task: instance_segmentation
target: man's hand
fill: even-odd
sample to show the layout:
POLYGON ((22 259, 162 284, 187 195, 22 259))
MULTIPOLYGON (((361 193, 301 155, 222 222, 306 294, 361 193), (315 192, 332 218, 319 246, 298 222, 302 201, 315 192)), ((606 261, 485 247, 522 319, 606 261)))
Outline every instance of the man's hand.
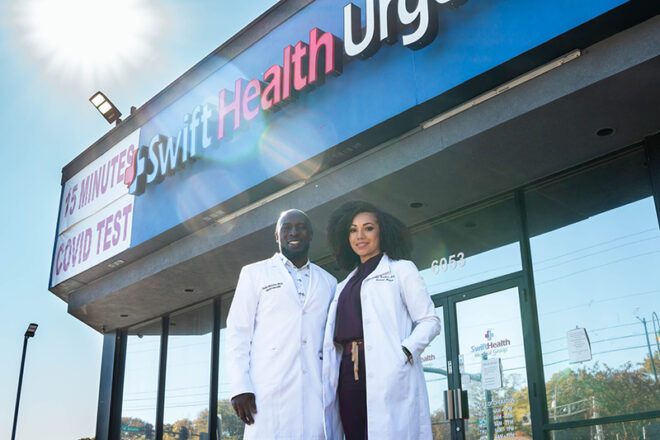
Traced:
POLYGON ((257 413, 256 405, 255 401, 255 397, 253 393, 244 393, 233 397, 231 400, 232 405, 238 417, 245 423, 249 425, 253 424, 254 422, 253 414, 257 413))

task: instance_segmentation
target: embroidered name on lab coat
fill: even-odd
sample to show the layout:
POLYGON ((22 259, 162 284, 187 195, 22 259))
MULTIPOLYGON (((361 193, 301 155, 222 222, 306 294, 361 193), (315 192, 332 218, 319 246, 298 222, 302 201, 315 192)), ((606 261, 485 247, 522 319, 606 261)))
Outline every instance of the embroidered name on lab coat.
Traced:
POLYGON ((388 275, 379 275, 375 277, 374 276, 375 281, 381 281, 390 282, 394 282, 396 278, 396 275, 392 274, 388 275))
POLYGON ((265 292, 269 292, 275 289, 278 289, 282 287, 283 286, 283 282, 279 282, 277 283, 269 284, 262 287, 262 290, 265 292))

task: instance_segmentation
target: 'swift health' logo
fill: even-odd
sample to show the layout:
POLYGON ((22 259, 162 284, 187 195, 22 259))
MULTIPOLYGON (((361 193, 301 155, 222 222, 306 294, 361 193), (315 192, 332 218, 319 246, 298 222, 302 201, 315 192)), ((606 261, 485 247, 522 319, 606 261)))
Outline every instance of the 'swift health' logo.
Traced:
POLYGON ((511 341, 508 339, 503 339, 496 341, 494 341, 495 334, 492 328, 488 328, 484 335, 487 342, 474 346, 470 347, 472 353, 481 353, 485 352, 489 354, 493 354, 506 351, 506 347, 511 346, 511 341))

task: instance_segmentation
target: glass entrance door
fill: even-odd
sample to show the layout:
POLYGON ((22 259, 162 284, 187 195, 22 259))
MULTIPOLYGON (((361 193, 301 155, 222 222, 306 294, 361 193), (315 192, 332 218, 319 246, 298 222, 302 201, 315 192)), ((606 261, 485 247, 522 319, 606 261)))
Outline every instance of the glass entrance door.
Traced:
POLYGON ((446 382, 441 381, 444 390, 435 390, 444 394, 443 422, 434 418, 434 439, 479 440, 510 439, 531 439, 532 435, 528 386, 520 302, 521 298, 520 277, 515 276, 493 283, 482 283, 478 286, 461 289, 441 298, 433 298, 443 316, 445 334, 441 345, 445 348, 446 368, 441 369, 425 366, 427 374, 446 374, 446 382))

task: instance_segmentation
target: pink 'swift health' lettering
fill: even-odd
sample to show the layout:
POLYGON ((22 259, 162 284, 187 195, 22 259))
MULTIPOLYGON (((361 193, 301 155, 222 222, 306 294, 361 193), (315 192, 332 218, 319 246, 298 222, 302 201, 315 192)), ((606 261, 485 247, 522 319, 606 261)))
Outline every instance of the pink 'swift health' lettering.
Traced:
POLYGON ((219 92, 218 106, 206 103, 195 107, 191 113, 183 116, 184 125, 176 136, 155 135, 148 145, 141 145, 135 153, 125 180, 130 194, 141 195, 148 184, 161 182, 164 178, 199 157, 204 149, 228 139, 246 123, 254 119, 263 111, 276 111, 284 105, 294 101, 298 92, 309 91, 324 83, 327 75, 338 76, 342 74, 344 57, 366 59, 378 51, 382 43, 393 44, 401 38, 401 44, 415 51, 430 44, 438 33, 438 18, 437 9, 440 5, 454 9, 463 5, 468 0, 419 0, 413 4, 406 0, 366 0, 365 23, 361 23, 361 9, 350 2, 343 10, 344 40, 328 32, 324 32, 315 26, 309 33, 309 44, 299 40, 294 46, 288 45, 283 50, 282 65, 276 64, 268 68, 261 77, 248 80, 241 78, 235 79, 233 90, 223 89, 219 92), (217 132, 214 140, 210 131, 215 120, 217 125, 217 132))

